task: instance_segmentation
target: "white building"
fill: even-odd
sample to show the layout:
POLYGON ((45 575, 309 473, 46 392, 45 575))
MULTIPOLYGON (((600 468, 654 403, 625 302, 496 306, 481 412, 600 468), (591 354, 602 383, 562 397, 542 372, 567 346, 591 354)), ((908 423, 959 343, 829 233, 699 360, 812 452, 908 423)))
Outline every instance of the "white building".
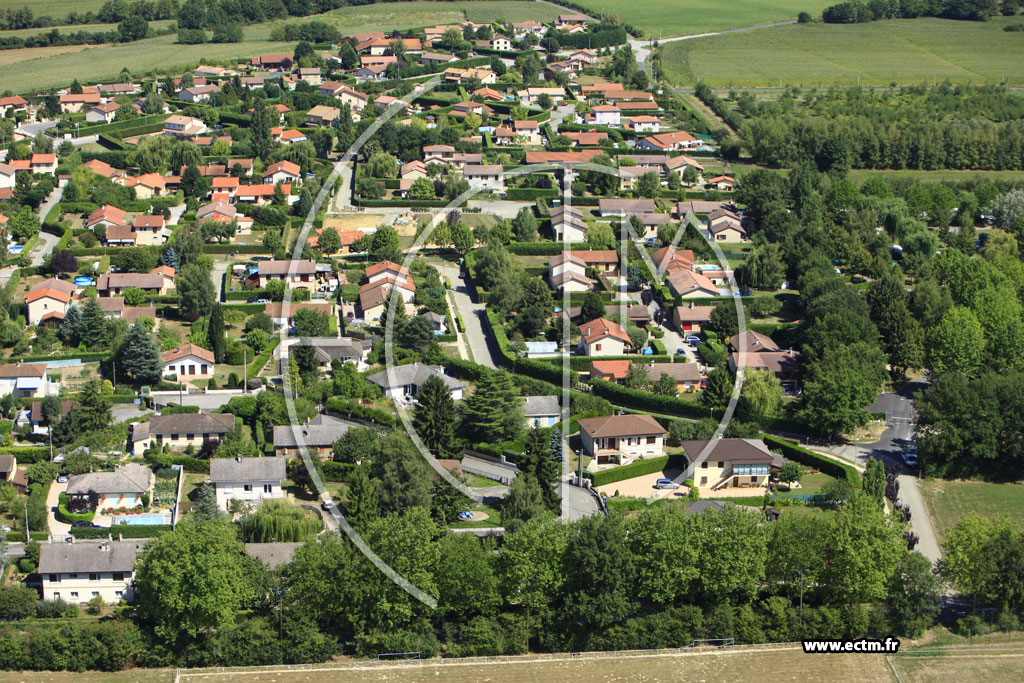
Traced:
POLYGON ((98 596, 106 603, 113 604, 133 598, 132 584, 136 557, 142 547, 141 543, 125 541, 114 542, 104 541, 100 542, 49 543, 41 545, 38 568, 41 578, 43 600, 62 600, 71 604, 85 603, 98 596))
POLYGON ((368 380, 381 387, 385 396, 396 402, 402 401, 408 396, 414 397, 418 394, 420 386, 429 378, 433 376, 439 377, 448 387, 453 399, 457 401, 461 400, 464 386, 461 382, 445 374, 440 366, 427 365, 416 362, 411 364, 392 367, 369 376, 368 380))
POLYGON ((637 459, 659 457, 664 455, 664 439, 668 433, 652 416, 639 414, 637 415, 615 415, 603 417, 585 418, 579 420, 581 442, 585 453, 599 464, 615 463, 622 465, 637 459))
POLYGON ((286 476, 286 458, 264 457, 246 458, 238 457, 234 459, 213 459, 210 463, 210 480, 214 486, 218 506, 228 511, 231 500, 239 500, 256 504, 265 499, 283 499, 285 495, 281 485, 286 476))
POLYGON ((544 396, 527 396, 524 400, 524 410, 525 424, 528 429, 535 427, 541 428, 552 427, 560 421, 561 412, 557 396, 550 395, 544 396))

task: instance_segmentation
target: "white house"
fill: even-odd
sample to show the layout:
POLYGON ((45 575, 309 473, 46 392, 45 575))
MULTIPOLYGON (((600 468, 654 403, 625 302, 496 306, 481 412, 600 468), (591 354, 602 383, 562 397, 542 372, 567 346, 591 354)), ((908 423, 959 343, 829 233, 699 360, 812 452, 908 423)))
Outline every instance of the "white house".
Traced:
POLYGON ((550 286, 557 291, 582 292, 591 291, 594 282, 586 274, 586 264, 581 257, 568 251, 564 251, 548 259, 549 270, 548 279, 550 286))
POLYGON ((398 402, 403 401, 407 396, 416 397, 420 387, 429 377, 439 377, 448 387, 454 401, 461 401, 464 384, 444 374, 443 369, 439 366, 426 365, 416 362, 411 364, 392 367, 369 376, 368 380, 381 387, 386 397, 398 402))
POLYGON ((60 383, 50 381, 46 375, 46 363, 14 363, 0 364, 0 396, 11 394, 18 398, 40 398, 50 395, 56 395, 59 391, 60 383))
POLYGON ((141 465, 127 465, 116 469, 112 472, 92 472, 69 477, 66 493, 71 498, 88 498, 94 493, 98 496, 97 509, 109 508, 133 508, 142 504, 142 496, 150 491, 154 478, 151 468, 141 465))
POLYGON ((572 243, 584 241, 587 226, 583 218, 583 213, 577 209, 562 205, 551 209, 549 213, 555 240, 560 242, 565 241, 572 243))
POLYGON ((636 414, 638 415, 617 415, 579 419, 581 441, 584 452, 598 464, 626 464, 638 459, 664 456, 664 441, 667 431, 650 415, 636 414))
POLYGON ((161 357, 164 365, 163 377, 177 376, 178 381, 187 382, 194 380, 208 380, 215 375, 214 353, 211 351, 193 344, 185 344, 174 349, 162 353, 161 357))
POLYGON ((592 116, 588 116, 586 120, 587 124, 610 126, 619 126, 621 123, 621 111, 617 106, 611 105, 599 105, 593 107, 592 116))
POLYGON ((286 458, 272 457, 243 458, 239 456, 233 459, 225 458, 217 458, 210 461, 210 479, 215 489, 217 504, 225 510, 230 509, 230 501, 237 500, 258 504, 261 500, 274 498, 283 499, 285 495, 281 485, 286 476, 286 458))
POLYGON ((631 341, 625 329, 616 322, 602 318, 599 318, 579 326, 582 338, 581 349, 586 356, 615 356, 622 355, 631 349, 631 341))
POLYGON ((106 604, 116 604, 123 599, 130 601, 133 597, 132 585, 135 560, 142 547, 142 543, 127 541, 79 542, 70 543, 47 543, 40 546, 38 569, 42 585, 42 596, 44 600, 60 600, 72 604, 85 603, 99 596, 106 604))
POLYGON ((486 190, 501 192, 505 191, 504 173, 502 164, 490 164, 486 165, 466 165, 463 172, 465 178, 472 186, 486 190))

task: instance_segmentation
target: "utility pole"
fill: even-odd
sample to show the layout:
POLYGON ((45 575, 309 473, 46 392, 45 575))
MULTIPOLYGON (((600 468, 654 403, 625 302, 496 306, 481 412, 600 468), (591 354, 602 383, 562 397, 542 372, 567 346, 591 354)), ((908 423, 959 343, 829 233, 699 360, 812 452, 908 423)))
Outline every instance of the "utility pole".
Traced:
POLYGON ((27 501, 24 505, 25 519, 25 531, 26 543, 32 542, 31 541, 29 527, 27 507, 27 501))
POLYGON ((247 377, 248 371, 247 348, 243 348, 243 355, 244 359, 245 373, 243 377, 243 394, 247 394, 247 377))
POLYGON ((180 407, 183 403, 182 388, 182 383, 179 379, 179 405, 180 407))

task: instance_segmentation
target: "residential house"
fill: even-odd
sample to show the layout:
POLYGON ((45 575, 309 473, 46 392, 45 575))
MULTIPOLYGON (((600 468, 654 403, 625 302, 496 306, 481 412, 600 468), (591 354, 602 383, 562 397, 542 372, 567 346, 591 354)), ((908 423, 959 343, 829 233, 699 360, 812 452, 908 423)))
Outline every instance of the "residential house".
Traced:
POLYGON ((714 490, 725 488, 766 488, 772 471, 780 469, 784 462, 782 456, 769 450, 763 441, 758 439, 721 438, 714 440, 693 440, 683 441, 681 445, 693 468, 694 482, 699 488, 710 488, 714 490), (703 452, 710 447, 709 452, 703 452))
POLYGON ((323 459, 329 459, 332 455, 332 445, 349 431, 350 424, 336 418, 321 414, 300 425, 294 424, 274 426, 273 437, 274 453, 277 458, 301 457, 301 451, 304 447, 309 453, 323 459))
POLYGON ((209 102, 212 96, 220 92, 219 86, 210 84, 195 86, 183 89, 178 92, 177 99, 182 102, 199 103, 204 103, 209 102))
POLYGON ((189 116, 174 114, 165 119, 163 133, 181 138, 184 138, 204 134, 208 129, 206 125, 201 119, 189 116))
POLYGON ((359 287, 358 300, 363 319, 367 322, 373 322, 381 319, 385 311, 393 289, 397 289, 404 304, 411 304, 415 295, 415 285, 411 279, 401 279, 391 276, 369 281, 359 287))
POLYGON ((427 177, 426 163, 418 160, 413 160, 402 165, 400 171, 400 178, 404 180, 415 180, 420 178, 427 177))
POLYGON ((692 305, 686 306, 674 306, 672 313, 672 320, 677 330, 681 333, 699 334, 702 331, 702 327, 709 322, 714 306, 696 306, 692 305))
POLYGON ((97 495, 97 501, 96 509, 111 508, 133 508, 142 505, 142 496, 150 491, 154 480, 153 472, 149 467, 141 465, 128 465, 116 468, 113 472, 94 472, 70 476, 66 492, 71 499, 80 498, 90 502, 93 493, 97 495))
POLYGON ((664 170, 666 175, 671 172, 677 172, 682 178, 687 168, 692 167, 697 171, 697 175, 695 184, 699 185, 702 181, 704 169, 703 165, 695 159, 682 155, 666 158, 664 165, 664 170))
POLYGON ((502 164, 492 164, 490 165, 466 165, 463 170, 464 178, 474 187, 479 189, 492 191, 501 193, 505 191, 504 170, 502 164))
POLYGON ((420 63, 425 65, 444 64, 453 62, 459 60, 456 56, 451 54, 432 52, 424 52, 418 56, 420 63))
POLYGON ((700 271, 681 269, 677 269, 667 277, 667 284, 673 296, 684 298, 715 297, 720 295, 718 289, 711 280, 700 271))
POLYGON ((308 111, 306 117, 306 126, 329 126, 333 124, 335 120, 339 118, 341 114, 341 110, 335 107, 331 107, 326 105, 317 105, 308 111))
POLYGON ((424 156, 424 164, 435 163, 447 163, 453 160, 456 153, 454 146, 442 144, 424 145, 422 149, 424 156))
POLYGON ((616 322, 603 318, 599 318, 580 325, 582 354, 588 356, 618 356, 632 351, 632 343, 625 329, 616 322))
POLYGON ((264 312, 271 317, 273 323, 277 326, 285 326, 290 328, 294 322, 294 316, 297 311, 304 309, 316 311, 324 314, 330 317, 334 315, 334 305, 330 302, 317 301, 315 302, 294 302, 286 304, 279 302, 273 302, 265 304, 264 312))
POLYGON ((733 178, 725 175, 720 175, 705 180, 705 184, 710 188, 722 191, 731 191, 735 189, 735 182, 733 178))
POLYGON ((612 105, 599 105, 592 108, 592 113, 584 118, 584 122, 588 125, 621 126, 621 111, 618 106, 612 105))
POLYGON ((800 353, 792 350, 768 351, 753 351, 749 349, 746 353, 733 352, 729 359, 729 368, 734 374, 739 366, 751 369, 760 369, 773 373, 785 387, 794 388, 799 384, 801 373, 800 353))
POLYGON ((545 25, 533 20, 528 20, 521 22, 514 22, 511 26, 511 31, 515 40, 520 40, 526 36, 531 34, 541 38, 547 30, 545 25))
POLYGON ((270 280, 280 280, 285 282, 288 289, 312 289, 315 283, 316 263, 311 260, 300 260, 296 261, 282 260, 258 261, 257 272, 259 289, 265 288, 270 280))
POLYGON ((639 414, 635 415, 617 415, 579 419, 580 435, 584 453, 590 457, 599 465, 615 463, 621 465, 640 459, 659 457, 664 455, 664 442, 667 431, 650 415, 639 414))
POLYGON ((210 480, 214 487, 218 506, 227 511, 231 509, 231 501, 237 500, 256 505, 264 499, 285 499, 282 483, 286 476, 286 459, 277 457, 262 457, 244 458, 240 456, 235 458, 215 458, 210 461, 210 480))
POLYGON ((677 202, 676 211, 676 217, 681 220, 691 213, 695 215, 709 215, 720 209, 727 209, 732 210, 735 208, 729 201, 717 201, 695 200, 693 201, 683 201, 677 202))
POLYGON ((559 30, 566 31, 575 26, 584 25, 590 20, 585 15, 579 14, 564 14, 558 16, 555 22, 555 28, 559 30))
POLYGON ((701 142, 685 131, 679 131, 668 133, 661 133, 645 137, 638 140, 636 144, 637 149, 654 150, 663 152, 684 150, 700 146, 701 142))
POLYGON ((539 122, 531 120, 514 120, 512 123, 512 128, 519 139, 530 145, 540 144, 540 126, 539 122))
POLYGON ((190 382, 196 380, 208 380, 214 376, 215 370, 214 355, 212 351, 190 343, 162 353, 161 358, 164 365, 163 374, 165 378, 175 377, 178 382, 190 382))
POLYGON ((465 68, 449 67, 442 72, 443 80, 447 83, 457 83, 464 85, 475 82, 486 85, 494 84, 497 80, 497 74, 489 69, 481 68, 465 68))
MULTIPOLYGON (((24 471, 18 469, 16 456, 12 455, 0 455, 0 485, 9 484, 19 493, 26 493, 28 488, 28 481, 24 471)), ((32 429, 35 431, 35 424, 32 429)))
POLYGON ((343 83, 329 81, 321 84, 319 90, 320 94, 340 100, 342 104, 347 104, 353 109, 353 118, 357 121, 356 112, 364 108, 368 104, 368 99, 367 95, 358 91, 343 83))
POLYGON ((583 213, 577 209, 561 205, 549 211, 552 229, 556 241, 575 243, 584 242, 587 226, 583 219, 583 213))
POLYGON ((541 95, 547 94, 555 105, 561 104, 565 97, 565 92, 563 88, 559 87, 529 87, 515 92, 521 106, 530 106, 537 105, 541 95))
POLYGON ((34 153, 29 161, 30 169, 33 174, 39 174, 54 175, 57 163, 57 158, 55 153, 34 153))
POLYGON ((344 363, 351 363, 361 370, 365 365, 372 347, 372 341, 349 337, 326 337, 322 338, 309 338, 309 345, 313 347, 316 361, 320 369, 330 371, 333 360, 339 360, 344 363))
MULTIPOLYGON (((559 133, 570 139, 576 146, 599 146, 602 141, 610 138, 606 132, 569 132, 559 133)), ((620 171, 625 169, 621 167, 620 171)))
POLYGON ((140 454, 146 449, 152 447, 161 448, 165 445, 172 449, 180 450, 192 446, 200 452, 208 452, 217 446, 222 438, 235 428, 235 416, 227 413, 180 413, 182 414, 156 415, 147 422, 133 424, 131 439, 134 453, 140 454))
POLYGON ((100 124, 113 122, 120 105, 114 101, 108 101, 108 102, 95 105, 89 108, 86 112, 85 119, 87 123, 93 123, 100 124))
POLYGON ((307 141, 308 139, 306 135, 301 131, 293 129, 288 129, 281 132, 279 139, 281 143, 289 145, 307 141))
POLYGON ((276 54, 263 54, 252 58, 251 62, 252 66, 272 70, 286 70, 291 68, 293 64, 293 55, 286 53, 278 53, 276 54))
POLYGON ((609 360, 607 361, 591 361, 590 368, 590 375, 591 379, 599 379, 618 384, 623 384, 628 374, 631 362, 628 360, 609 360))
POLYGON ((470 93, 474 96, 479 97, 486 101, 500 102, 505 100, 504 93, 498 91, 489 87, 484 86, 477 89, 470 93))
POLYGON ((605 199, 603 198, 599 200, 599 214, 603 217, 619 217, 634 214, 650 213, 655 212, 657 207, 653 199, 605 199))
POLYGON ((47 364, 43 363, 19 363, 12 363, 0 364, 0 397, 11 393, 16 398, 40 398, 59 393, 59 382, 51 382, 46 375, 47 364))
POLYGON ((701 389, 704 378, 697 363, 653 363, 641 365, 646 371, 649 382, 656 383, 660 381, 663 375, 668 375, 676 384, 677 393, 686 393, 695 392, 701 389))
POLYGON ((536 427, 541 428, 554 427, 561 419, 561 410, 557 395, 545 395, 543 396, 528 396, 524 398, 524 411, 525 425, 528 429, 536 427))
POLYGON ((116 170, 108 164, 98 159, 93 159, 81 165, 93 172, 105 178, 110 178, 114 176, 116 172, 116 170))
POLYGON ((747 232, 740 217, 735 213, 725 209, 718 209, 708 214, 707 220, 709 233, 716 242, 735 243, 748 240, 747 232))
POLYGON ((135 185, 136 197, 140 199, 149 199, 155 197, 163 196, 165 193, 167 181, 165 177, 155 173, 150 173, 139 176, 135 185))
POLYGON ((301 177, 301 170, 300 166, 290 161, 283 160, 270 165, 263 171, 263 179, 264 183, 274 185, 278 183, 292 183, 298 181, 301 177))
POLYGON ((572 292, 583 292, 590 291, 593 287, 593 280, 586 276, 586 264, 581 257, 569 251, 564 251, 548 259, 549 268, 548 275, 548 281, 551 287, 560 293, 565 291, 572 292))
POLYGON ((305 543, 301 542, 268 542, 266 543, 245 543, 245 552, 248 556, 253 557, 261 561, 267 570, 272 571, 283 565, 291 562, 295 551, 305 543))
POLYGON ((448 388, 453 400, 458 401, 462 399, 464 384, 445 374, 442 367, 415 362, 415 363, 398 366, 393 366, 365 378, 380 387, 387 398, 397 402, 402 402, 407 397, 415 397, 423 383, 430 377, 439 377, 448 388))
POLYGON ((154 273, 111 273, 100 275, 97 281, 97 291, 101 297, 122 295, 124 290, 132 287, 160 295, 166 294, 168 288, 162 275, 154 273))
POLYGON ((694 251, 687 249, 680 249, 670 246, 666 246, 658 249, 651 253, 652 262, 659 273, 666 273, 671 274, 679 270, 693 270, 695 259, 694 251))
POLYGON ((78 113, 101 103, 102 99, 98 92, 84 92, 80 94, 65 93, 59 96, 59 104, 62 113, 67 114, 78 113))
POLYGON ((9 111, 16 113, 27 111, 28 107, 28 102, 23 97, 16 95, 5 97, 0 97, 0 116, 6 117, 9 111))
POLYGON ((51 279, 33 287, 26 296, 27 310, 27 321, 29 325, 40 325, 52 320, 59 325, 71 304, 75 288, 66 281, 51 279))
POLYGON ((238 227, 237 234, 247 234, 251 229, 254 221, 251 217, 238 213, 236 207, 229 203, 221 201, 215 201, 200 207, 197 212, 197 219, 199 223, 210 221, 217 222, 226 222, 235 221, 238 227))
POLYGON ((465 116, 469 114, 475 114, 479 116, 490 115, 495 111, 485 104, 467 100, 456 104, 452 106, 451 114, 455 116, 465 116))
POLYGON ((619 274, 620 260, 620 256, 619 252, 613 249, 603 250, 597 250, 590 249, 586 250, 577 250, 572 252, 573 255, 581 259, 588 268, 592 268, 607 276, 616 276, 619 274))
POLYGON ((319 86, 322 82, 322 74, 320 68, 316 67, 307 67, 303 68, 299 68, 298 72, 299 80, 313 86, 319 86))
POLYGON ((771 337, 751 330, 747 330, 729 338, 728 342, 733 351, 738 352, 741 350, 741 341, 745 346, 745 352, 779 352, 781 350, 771 337))
POLYGON ((0 189, 10 189, 14 187, 16 182, 16 175, 17 169, 12 165, 0 162, 0 189))
POLYGON ((292 184, 288 183, 275 184, 263 183, 264 184, 241 185, 236 192, 236 202, 247 203, 258 205, 264 205, 268 204, 272 201, 277 187, 281 187, 282 192, 286 195, 286 199, 291 196, 291 192, 292 184))
POLYGON ((163 289, 166 291, 174 289, 175 271, 173 267, 164 265, 159 265, 151 271, 151 274, 159 275, 163 281, 163 289))
POLYGON ((58 600, 74 605, 84 604, 98 597, 106 604, 117 604, 123 600, 130 601, 134 598, 133 584, 135 560, 143 547, 141 542, 127 541, 79 541, 72 543, 45 543, 40 546, 38 569, 41 584, 43 600, 52 601, 58 600))
POLYGON ((374 105, 378 111, 384 111, 394 104, 403 109, 409 106, 405 101, 390 95, 379 95, 374 100, 374 105))
POLYGON ((388 64, 373 64, 361 66, 350 73, 359 81, 375 81, 384 80, 388 77, 386 75, 388 64))
POLYGON ((660 118, 656 116, 646 115, 635 115, 629 117, 630 128, 639 133, 660 133, 660 118))

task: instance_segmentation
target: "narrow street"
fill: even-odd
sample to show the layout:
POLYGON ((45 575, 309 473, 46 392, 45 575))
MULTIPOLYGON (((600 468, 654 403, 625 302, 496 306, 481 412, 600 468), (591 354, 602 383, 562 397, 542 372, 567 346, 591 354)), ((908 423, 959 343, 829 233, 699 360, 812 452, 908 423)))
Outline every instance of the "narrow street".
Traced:
POLYGON ((440 266, 441 273, 451 281, 453 287, 451 294, 457 310, 465 325, 465 340, 476 363, 492 368, 497 368, 500 364, 500 355, 496 347, 496 343, 485 332, 485 304, 475 303, 472 299, 468 283, 460 276, 458 267, 453 266, 440 266))

